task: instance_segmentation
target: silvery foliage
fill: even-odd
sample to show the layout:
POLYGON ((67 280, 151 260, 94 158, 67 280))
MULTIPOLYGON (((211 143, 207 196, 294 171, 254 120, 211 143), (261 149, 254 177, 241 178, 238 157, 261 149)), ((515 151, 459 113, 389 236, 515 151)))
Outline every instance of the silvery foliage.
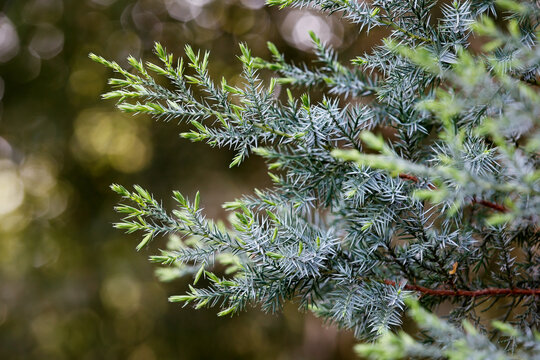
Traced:
MULTIPOLYGON (((354 330, 356 337, 373 338, 401 324, 405 295, 419 287, 436 290, 539 289, 540 275, 537 225, 540 211, 538 157, 540 146, 540 96, 538 92, 540 57, 537 34, 540 12, 534 1, 517 2, 481 0, 442 2, 429 0, 268 0, 269 5, 319 9, 327 13, 336 13, 366 31, 379 27, 392 31, 380 44, 347 65, 339 60, 336 52, 312 33, 316 61, 313 66, 290 64, 272 43, 270 62, 253 56, 247 47, 241 44, 242 84, 216 83, 208 74, 209 55, 186 47, 187 61, 174 59, 159 43, 154 48, 159 64, 129 58, 133 72, 95 55, 90 56, 120 75, 109 82, 116 89, 104 95, 104 99, 117 99, 121 111, 190 123, 193 130, 180 135, 185 138, 236 151, 230 166, 236 166, 253 153, 266 159, 274 185, 223 205, 232 215, 228 225, 207 220, 199 206, 199 193, 192 201, 175 191, 176 210, 168 211, 148 191, 136 186, 132 192, 117 184, 112 187, 127 201, 115 209, 126 216, 117 228, 145 233, 138 250, 160 235, 170 237, 168 249, 150 259, 165 266, 158 271, 164 281, 191 274, 195 281, 186 295, 172 296, 169 300, 220 308, 219 315, 233 314, 254 303, 271 312, 279 310, 284 301, 294 299, 302 309, 307 309, 326 320, 354 330), (467 50, 473 31, 487 39, 483 53, 475 55, 467 50), (322 101, 312 102, 309 92, 312 87, 325 92, 322 101), (266 83, 260 79, 260 72, 271 70, 277 77, 266 83), (303 88, 308 91, 297 98, 289 91, 303 88), (155 75, 169 80, 170 87, 154 80, 155 75), (492 21, 495 16, 504 21, 502 28, 492 21), (203 287, 199 279, 208 279, 203 287)), ((480 312, 498 305, 502 310, 496 313, 525 332, 539 327, 539 296, 463 296, 422 293, 421 304, 431 310, 444 301, 454 304, 449 318, 454 324, 466 319, 485 331, 480 312)))

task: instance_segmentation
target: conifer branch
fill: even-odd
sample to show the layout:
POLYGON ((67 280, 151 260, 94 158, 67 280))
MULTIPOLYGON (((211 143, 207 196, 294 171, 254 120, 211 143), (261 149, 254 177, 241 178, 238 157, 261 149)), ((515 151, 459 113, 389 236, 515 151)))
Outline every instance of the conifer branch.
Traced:
POLYGON ((400 325, 407 290, 420 294, 422 305, 432 310, 444 301, 453 304, 452 321, 476 317, 477 303, 471 300, 480 297, 491 306, 504 295, 521 299, 508 304, 507 318, 528 334, 540 326, 538 237, 536 231, 540 218, 539 129, 540 93, 526 81, 539 75, 540 53, 536 30, 540 10, 526 2, 498 1, 502 7, 509 7, 507 32, 482 14, 496 11, 493 0, 443 2, 440 18, 430 21, 436 1, 375 0, 371 1, 325 0, 268 0, 271 5, 319 8, 329 12, 338 12, 361 29, 387 25, 395 30, 381 44, 355 60, 350 68, 339 61, 337 52, 311 32, 316 58, 314 68, 290 64, 272 43, 268 45, 273 61, 254 58, 245 44, 240 46, 243 85, 230 86, 224 78, 218 87, 208 74, 208 57, 186 47, 187 62, 173 66, 173 57, 158 43, 155 49, 160 65, 129 59, 133 72, 97 56, 91 57, 121 75, 109 82, 115 89, 104 96, 119 100, 118 107, 124 112, 143 113, 165 120, 185 120, 193 129, 182 137, 237 152, 230 165, 236 166, 253 153, 267 160, 273 186, 223 205, 232 214, 228 225, 218 225, 204 218, 197 194, 193 203, 175 191, 176 210, 169 212, 142 187, 131 191, 117 185, 112 188, 131 204, 116 207, 125 218, 115 227, 144 234, 138 250, 160 235, 177 235, 181 240, 150 260, 179 269, 175 274, 194 274, 194 281, 187 294, 171 297, 171 301, 220 307, 219 316, 240 312, 250 304, 259 304, 264 311, 279 311, 284 301, 295 299, 321 317, 353 330, 359 338, 374 338, 400 325), (472 30, 491 40, 481 55, 466 50, 472 30), (396 141, 389 143, 369 130, 394 127, 396 141), (256 71, 266 68, 278 74, 266 87, 256 71), (223 278, 211 271, 216 260, 227 265, 223 278), (171 81, 174 91, 154 79, 148 70, 171 81), (288 86, 304 87, 307 92, 296 99, 288 86), (466 211, 471 202, 495 211, 466 211), (281 101, 275 89, 278 82, 285 89, 286 99, 281 101), (325 93, 320 102, 309 91, 315 87, 325 93), (201 288, 194 287, 203 276, 209 281, 201 288), (390 280, 404 276, 411 284, 390 280), (503 204, 480 198, 505 199, 503 204), (444 283, 448 288, 429 288, 444 283))

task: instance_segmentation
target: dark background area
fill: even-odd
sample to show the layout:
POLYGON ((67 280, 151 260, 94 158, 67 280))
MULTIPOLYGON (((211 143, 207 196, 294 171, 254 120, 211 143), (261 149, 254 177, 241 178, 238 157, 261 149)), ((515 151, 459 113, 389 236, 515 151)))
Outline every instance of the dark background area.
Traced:
POLYGON ((353 336, 322 324, 311 316, 299 313, 294 303, 288 304, 282 314, 264 314, 255 308, 232 318, 217 318, 215 309, 197 311, 166 302, 168 296, 185 293, 189 279, 164 284, 157 281, 147 257, 165 246, 166 238, 155 242, 149 250, 134 251, 139 238, 113 229, 112 224, 120 218, 112 209, 118 199, 109 189, 110 183, 139 184, 171 206, 170 194, 174 188, 191 197, 199 189, 208 217, 225 218, 220 204, 269 184, 264 163, 254 157, 238 168, 228 169, 233 153, 178 138, 183 125, 157 123, 150 118, 125 116, 116 110, 113 102, 100 100, 100 94, 107 91, 106 79, 113 74, 88 59, 89 51, 124 64, 128 54, 148 60, 154 59, 151 52, 155 40, 180 57, 185 43, 211 52, 210 70, 218 83, 222 75, 232 84, 239 81, 238 42, 246 42, 256 56, 269 58, 266 41, 273 41, 292 61, 301 62, 312 59, 307 33, 310 29, 342 51, 345 60, 359 54, 368 44, 358 41, 358 32, 336 17, 327 17, 306 11, 269 9, 259 0, 0 0, 0 359, 352 359, 353 336))

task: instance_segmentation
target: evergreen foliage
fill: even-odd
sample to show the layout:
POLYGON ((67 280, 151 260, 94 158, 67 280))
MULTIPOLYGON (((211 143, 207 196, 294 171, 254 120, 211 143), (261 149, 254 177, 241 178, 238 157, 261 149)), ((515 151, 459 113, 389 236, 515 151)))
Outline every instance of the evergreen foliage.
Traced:
MULTIPOLYGON (((317 60, 314 67, 291 65, 273 44, 268 44, 273 60, 256 59, 245 45, 240 45, 243 86, 231 86, 224 78, 217 84, 208 75, 209 54, 197 52, 186 45, 187 61, 175 60, 159 43, 155 48, 158 64, 129 59, 133 72, 93 54, 92 58, 115 71, 120 77, 109 80, 114 89, 103 97, 118 100, 118 106, 123 112, 148 114, 163 121, 178 120, 193 124, 192 130, 181 135, 185 138, 236 151, 230 166, 238 166, 253 153, 266 159, 274 186, 223 205, 232 214, 229 226, 206 219, 199 205, 199 193, 192 201, 174 191, 177 209, 168 212, 148 191, 136 186, 132 192, 119 185, 111 186, 126 202, 115 209, 126 216, 116 227, 131 232, 144 232, 139 250, 157 236, 170 235, 169 248, 150 260, 167 266, 158 272, 165 281, 192 273, 194 280, 187 295, 172 296, 169 301, 220 308, 219 316, 237 313, 250 304, 258 304, 266 311, 278 311, 285 301, 292 299, 322 318, 353 330, 359 338, 395 339, 423 355, 437 353, 441 340, 458 337, 460 331, 430 316, 412 302, 413 316, 420 320, 435 346, 411 345, 410 339, 388 334, 387 330, 401 324, 407 293, 418 293, 421 305, 430 310, 444 302, 453 304, 449 322, 459 325, 464 319, 512 349, 521 347, 508 333, 507 325, 486 326, 481 313, 497 306, 496 315, 530 338, 539 325, 540 275, 538 223, 540 210, 540 173, 538 169, 540 110, 540 48, 538 42, 540 9, 536 1, 507 1, 477 0, 442 3, 432 0, 376 0, 368 2, 347 0, 268 0, 269 5, 316 9, 339 14, 365 31, 379 26, 391 31, 381 44, 344 66, 333 49, 311 33, 317 60), (468 49, 473 32, 488 39, 479 55, 468 49), (258 73, 267 68, 279 76, 265 85, 258 73), (309 92, 314 87, 326 93, 321 102, 312 103, 309 92), (287 87, 304 88, 308 91, 297 99, 287 87), (161 85, 153 76, 168 78, 172 87, 161 85), (195 287, 202 276, 211 281, 207 287, 195 287), (286 88, 286 99, 279 99, 280 87, 286 88), (225 273, 213 269, 217 262, 223 264, 225 273)), ((466 342, 487 344, 487 338, 470 330, 466 342)))
POLYGON ((529 332, 524 333, 505 323, 497 321, 492 322, 492 326, 511 340, 517 349, 511 353, 491 342, 489 338, 477 330, 467 321, 463 321, 464 334, 462 330, 441 320, 421 307, 417 301, 410 298, 405 300, 409 308, 408 313, 415 321, 429 340, 429 342, 420 342, 402 331, 398 333, 387 332, 380 337, 373 344, 358 344, 355 348, 356 352, 364 358, 378 360, 417 359, 439 359, 460 360, 464 359, 475 360, 532 360, 540 358, 540 337, 529 332))

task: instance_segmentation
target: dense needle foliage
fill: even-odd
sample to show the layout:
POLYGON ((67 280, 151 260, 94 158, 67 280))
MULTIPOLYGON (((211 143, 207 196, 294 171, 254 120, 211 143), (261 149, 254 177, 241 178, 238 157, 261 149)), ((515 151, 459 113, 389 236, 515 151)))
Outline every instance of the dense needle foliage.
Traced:
MULTIPOLYGON (((346 0, 268 0, 269 5, 311 8, 339 14, 362 29, 385 28, 391 32, 379 45, 348 63, 340 62, 334 50, 311 33, 317 60, 313 67, 290 64, 272 43, 268 46, 273 58, 269 61, 254 57, 245 45, 240 45, 243 84, 216 83, 208 74, 209 55, 186 47, 187 61, 175 59, 156 43, 157 64, 129 59, 133 72, 98 56, 90 56, 119 74, 109 82, 115 89, 103 97, 118 100, 118 106, 123 112, 149 114, 158 119, 184 121, 194 126, 181 137, 236 150, 230 166, 237 166, 252 153, 266 159, 274 186, 223 205, 232 213, 228 226, 207 220, 199 206, 199 194, 190 201, 179 192, 173 192, 178 208, 169 212, 146 190, 136 186, 133 192, 117 184, 111 187, 127 201, 115 208, 126 217, 115 226, 128 232, 144 232, 138 250, 160 235, 170 237, 168 249, 150 260, 167 266, 158 272, 166 280, 192 273, 194 280, 188 294, 170 297, 170 301, 220 307, 219 315, 233 314, 255 303, 267 311, 277 311, 285 301, 292 299, 322 318, 350 329, 360 338, 374 338, 401 324, 405 299, 411 292, 420 296, 420 305, 433 310, 443 302, 452 304, 449 320, 457 326, 465 319, 510 349, 530 349, 538 344, 516 341, 518 332, 531 339, 539 324, 540 267, 538 241, 540 174, 538 167, 540 144, 540 48, 538 42, 540 9, 535 1, 518 2, 482 0, 439 2, 431 0, 376 0, 369 2, 346 0), (472 36, 484 42, 481 52, 469 50, 472 36), (264 84, 258 72, 272 70, 277 77, 264 84), (482 322, 486 316, 498 317, 514 326, 482 322), (313 102, 309 94, 314 87, 325 94, 321 101, 313 102), (307 92, 296 99, 289 88, 305 88, 307 92), (196 287, 202 276, 209 280, 208 286, 196 287), (169 79, 171 86, 164 86, 154 76, 169 79)), ((418 345, 416 356, 436 356, 418 345)), ((426 332, 423 337, 436 343, 440 340, 426 332)), ((449 324, 445 334, 457 334, 449 324)), ((482 344, 492 346, 482 334, 482 344)))

